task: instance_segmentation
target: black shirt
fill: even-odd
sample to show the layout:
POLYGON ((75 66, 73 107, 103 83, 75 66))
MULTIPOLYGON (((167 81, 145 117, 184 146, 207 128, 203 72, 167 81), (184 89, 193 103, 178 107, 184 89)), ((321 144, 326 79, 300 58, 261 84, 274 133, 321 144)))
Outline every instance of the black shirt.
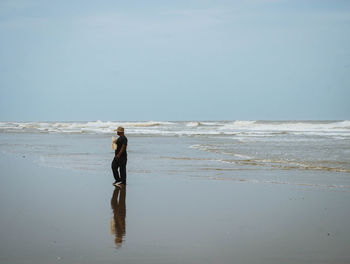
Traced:
POLYGON ((117 149, 115 151, 115 155, 117 155, 120 151, 122 147, 122 145, 125 145, 125 149, 122 154, 121 153, 120 159, 127 159, 127 153, 126 148, 128 140, 127 139, 124 134, 124 136, 120 136, 117 140, 116 145, 117 143, 117 149))

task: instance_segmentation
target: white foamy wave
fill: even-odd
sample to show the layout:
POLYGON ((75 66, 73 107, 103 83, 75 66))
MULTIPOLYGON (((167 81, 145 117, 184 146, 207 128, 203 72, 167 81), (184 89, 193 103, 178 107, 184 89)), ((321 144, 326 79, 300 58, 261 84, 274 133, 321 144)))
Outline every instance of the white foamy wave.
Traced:
POLYGON ((125 127, 151 127, 164 125, 164 126, 168 125, 172 125, 174 123, 168 122, 158 122, 151 121, 147 122, 122 122, 119 124, 125 127))
POLYGON ((323 121, 304 121, 300 122, 284 121, 214 121, 216 122, 209 121, 201 122, 197 121, 185 122, 169 122, 151 121, 141 122, 143 121, 133 122, 103 121, 98 120, 87 122, 0 122, 0 132, 5 132, 9 133, 13 132, 48 133, 60 133, 105 134, 115 133, 115 129, 119 126, 123 126, 128 134, 172 135, 186 135, 190 136, 201 135, 239 135, 242 137, 268 137, 290 133, 297 135, 301 134, 319 136, 350 137, 350 121, 335 121, 331 122, 323 121))
POLYGON ((266 122, 260 121, 236 121, 225 124, 221 129, 224 130, 234 129, 239 130, 265 131, 325 131, 330 131, 341 130, 341 131, 350 129, 350 121, 346 120, 347 121, 335 122, 318 122, 314 121, 308 122, 307 121, 299 122, 285 121, 287 122, 267 121, 266 122))
POLYGON ((345 128, 350 129, 350 122, 349 120, 345 120, 345 121, 335 123, 334 125, 333 123, 333 128, 345 128))
POLYGON ((244 160, 249 159, 254 159, 250 156, 239 154, 232 154, 235 156, 240 159, 246 159, 244 160))
POLYGON ((238 121, 234 121, 233 124, 234 126, 241 127, 249 127, 255 124, 256 124, 257 121, 250 121, 236 120, 238 121))
POLYGON ((188 127, 197 127, 202 123, 198 122, 187 122, 186 125, 188 127))

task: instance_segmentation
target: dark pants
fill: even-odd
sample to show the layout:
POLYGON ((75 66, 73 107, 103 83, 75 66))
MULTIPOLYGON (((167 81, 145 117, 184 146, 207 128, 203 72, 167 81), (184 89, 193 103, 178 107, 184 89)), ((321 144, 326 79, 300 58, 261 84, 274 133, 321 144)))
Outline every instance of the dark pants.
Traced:
POLYGON ((113 176, 114 174, 115 181, 120 182, 123 184, 126 184, 126 168, 127 160, 125 159, 118 159, 114 158, 111 165, 113 172, 113 176), (118 167, 119 169, 119 174, 118 171, 118 167))

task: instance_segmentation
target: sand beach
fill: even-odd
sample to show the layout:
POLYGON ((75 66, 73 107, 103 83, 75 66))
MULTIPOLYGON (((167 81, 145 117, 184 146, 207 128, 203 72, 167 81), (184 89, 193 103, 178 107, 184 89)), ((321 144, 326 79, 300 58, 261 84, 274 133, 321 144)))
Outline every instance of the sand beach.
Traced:
POLYGON ((215 161, 212 155, 218 154, 202 152, 196 148, 198 140, 208 142, 217 139, 191 137, 130 135, 127 185, 125 189, 116 189, 112 184, 113 180, 110 163, 114 153, 110 149, 110 135, 82 134, 2 133, 0 140, 0 197, 0 263, 197 263, 340 263, 350 263, 350 204, 349 176, 347 172, 325 170, 268 168, 250 164, 242 170, 243 162, 233 164, 215 161))

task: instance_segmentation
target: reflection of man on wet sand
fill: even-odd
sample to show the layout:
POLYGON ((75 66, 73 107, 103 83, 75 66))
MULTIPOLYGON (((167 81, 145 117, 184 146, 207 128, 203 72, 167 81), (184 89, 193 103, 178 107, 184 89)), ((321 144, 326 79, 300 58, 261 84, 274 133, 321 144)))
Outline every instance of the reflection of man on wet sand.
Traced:
POLYGON ((114 217, 111 221, 111 233, 115 235, 115 241, 117 248, 121 247, 123 241, 123 237, 124 237, 126 232, 125 227, 126 208, 125 204, 126 192, 126 187, 120 188, 121 187, 116 187, 113 194, 111 201, 111 205, 113 212, 114 217))

